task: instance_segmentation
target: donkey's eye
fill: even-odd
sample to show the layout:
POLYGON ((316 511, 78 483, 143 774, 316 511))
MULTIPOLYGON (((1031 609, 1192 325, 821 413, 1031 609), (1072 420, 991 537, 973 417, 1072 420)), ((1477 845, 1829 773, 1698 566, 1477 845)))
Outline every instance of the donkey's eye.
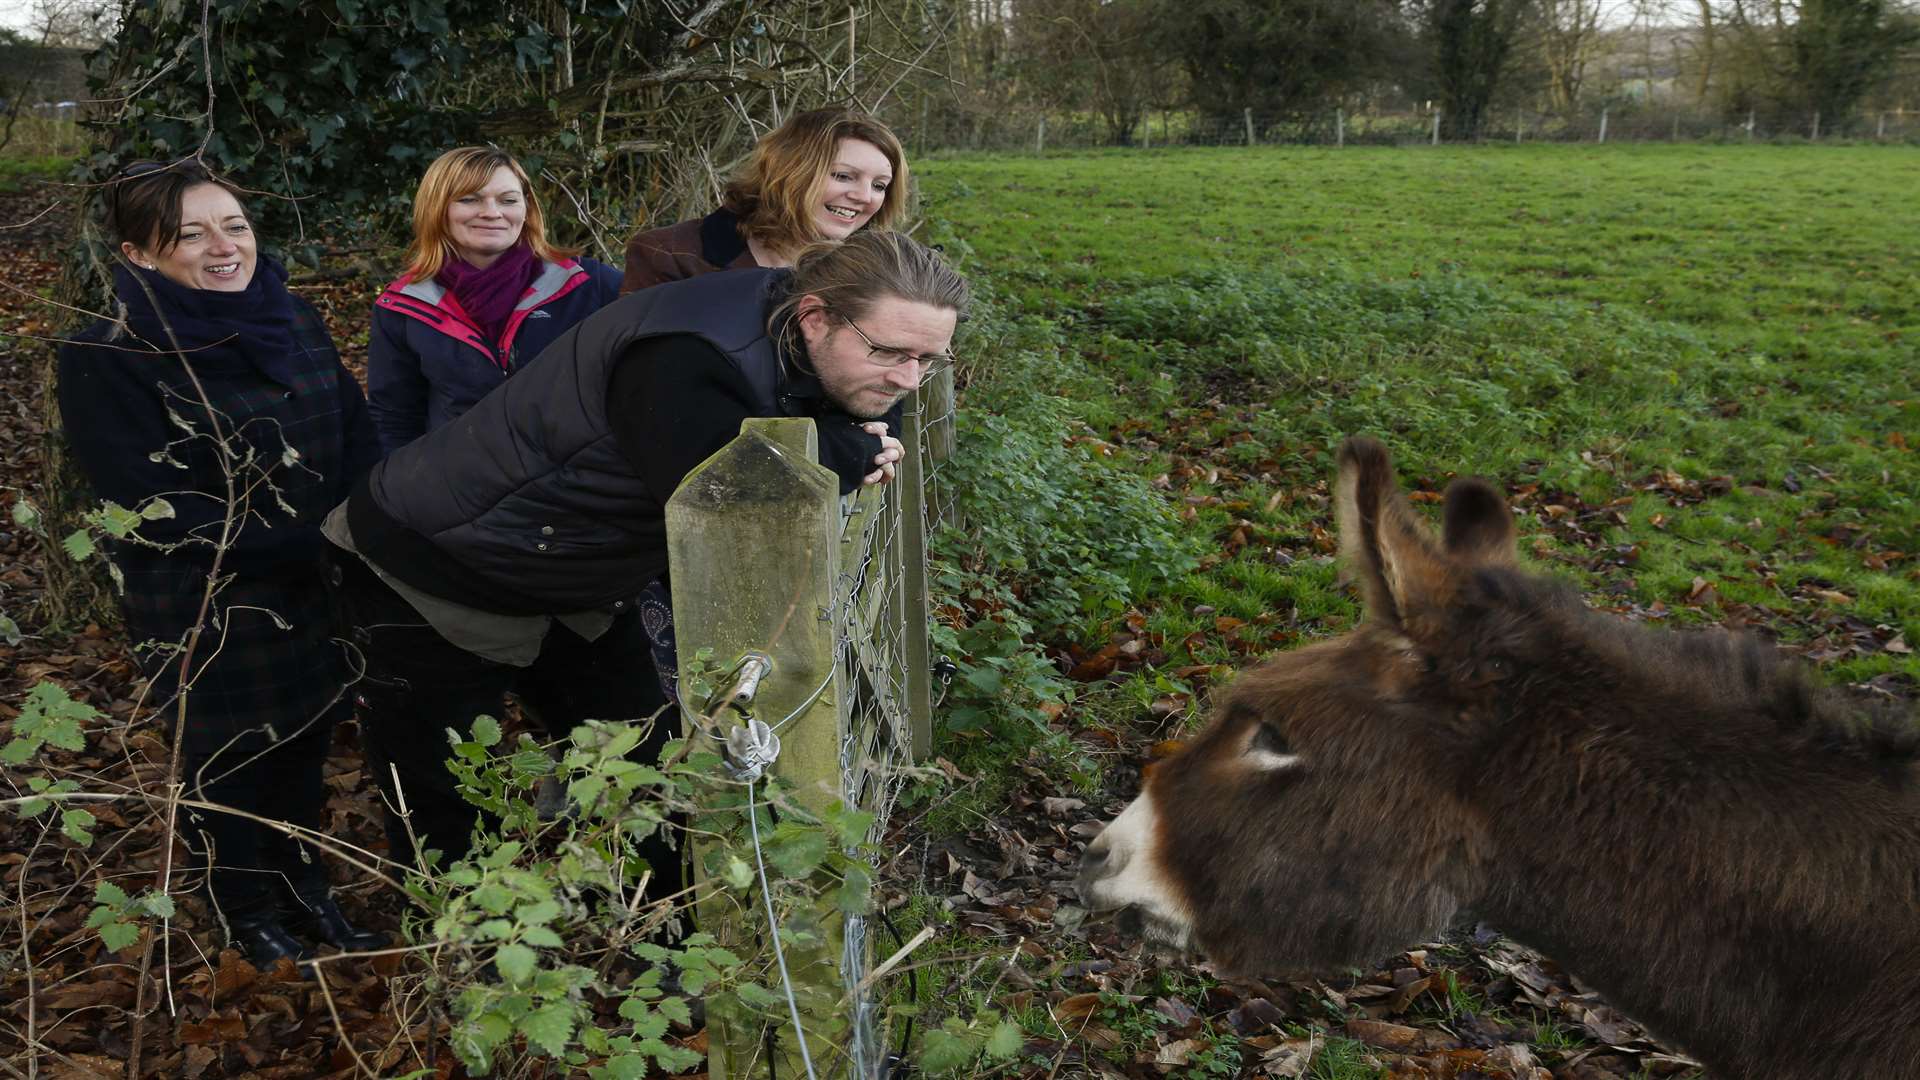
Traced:
POLYGON ((1271 770, 1289 767, 1297 763, 1299 757, 1282 734, 1270 725, 1262 723, 1256 726, 1245 755, 1259 768, 1271 770))

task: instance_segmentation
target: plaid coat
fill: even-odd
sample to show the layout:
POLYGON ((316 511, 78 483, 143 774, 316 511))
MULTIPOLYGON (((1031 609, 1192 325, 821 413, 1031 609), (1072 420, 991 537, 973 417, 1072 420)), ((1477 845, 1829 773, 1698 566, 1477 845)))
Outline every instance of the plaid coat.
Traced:
POLYGON ((323 321, 309 304, 293 297, 293 361, 277 379, 242 360, 193 364, 208 401, 204 402, 178 355, 149 351, 138 340, 113 338, 113 324, 99 321, 60 350, 58 394, 62 423, 76 460, 100 497, 133 509, 160 495, 174 513, 141 523, 136 534, 153 545, 115 542, 108 553, 124 579, 123 611, 144 670, 155 682, 150 702, 158 706, 175 694, 178 647, 200 621, 204 595, 226 521, 230 472, 236 510, 215 596, 194 658, 188 741, 205 748, 266 724, 282 739, 338 702, 346 676, 341 651, 334 643, 320 560, 325 546, 317 526, 379 455, 359 385, 343 368, 323 321))

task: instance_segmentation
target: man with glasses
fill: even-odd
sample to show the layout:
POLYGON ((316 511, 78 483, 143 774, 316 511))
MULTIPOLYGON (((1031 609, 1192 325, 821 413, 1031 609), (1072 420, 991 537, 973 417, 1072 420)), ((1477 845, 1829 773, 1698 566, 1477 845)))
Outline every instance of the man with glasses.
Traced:
MULTIPOLYGON (((584 320, 462 416, 390 454, 328 519, 325 532, 338 548, 344 614, 366 659, 362 726, 383 782, 397 769, 402 792, 387 791, 390 808, 408 806, 411 822, 388 819, 393 857, 409 862, 415 837, 451 856, 465 852, 476 817, 445 768, 445 730, 469 731, 476 714, 498 712, 502 693, 533 680, 569 705, 569 715, 543 717, 549 730, 564 730, 581 718, 639 718, 665 703, 635 609, 636 598, 667 571, 665 504, 685 474, 732 439, 746 417, 811 416, 819 426, 821 463, 839 475, 843 493, 891 479, 902 449, 893 434, 902 401, 930 371, 951 362, 952 334, 969 301, 967 282, 936 253, 898 233, 865 232, 806 251, 792 269, 755 269, 709 274, 632 293, 584 320)), ((657 882, 672 868, 653 858, 657 882)))

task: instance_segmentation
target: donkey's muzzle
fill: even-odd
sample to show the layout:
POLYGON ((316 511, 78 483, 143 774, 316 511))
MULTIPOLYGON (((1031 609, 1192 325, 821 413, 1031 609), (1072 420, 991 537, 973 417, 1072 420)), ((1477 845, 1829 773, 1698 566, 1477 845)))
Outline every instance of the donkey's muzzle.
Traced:
POLYGON ((1083 852, 1076 884, 1077 891, 1083 905, 1091 911, 1105 910, 1119 905, 1111 901, 1103 902, 1099 896, 1099 883, 1117 871, 1118 866, 1111 847, 1106 843, 1104 835, 1096 840, 1083 852))

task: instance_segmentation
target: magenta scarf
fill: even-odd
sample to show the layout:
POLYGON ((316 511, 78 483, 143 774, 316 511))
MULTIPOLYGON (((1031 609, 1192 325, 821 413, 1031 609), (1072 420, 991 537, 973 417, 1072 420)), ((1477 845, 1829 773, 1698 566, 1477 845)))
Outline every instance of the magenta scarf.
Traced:
POLYGON ((503 254, 489 267, 480 269, 457 257, 448 258, 436 279, 449 289, 461 307, 497 350, 516 305, 540 269, 540 263, 526 244, 519 244, 503 254))

